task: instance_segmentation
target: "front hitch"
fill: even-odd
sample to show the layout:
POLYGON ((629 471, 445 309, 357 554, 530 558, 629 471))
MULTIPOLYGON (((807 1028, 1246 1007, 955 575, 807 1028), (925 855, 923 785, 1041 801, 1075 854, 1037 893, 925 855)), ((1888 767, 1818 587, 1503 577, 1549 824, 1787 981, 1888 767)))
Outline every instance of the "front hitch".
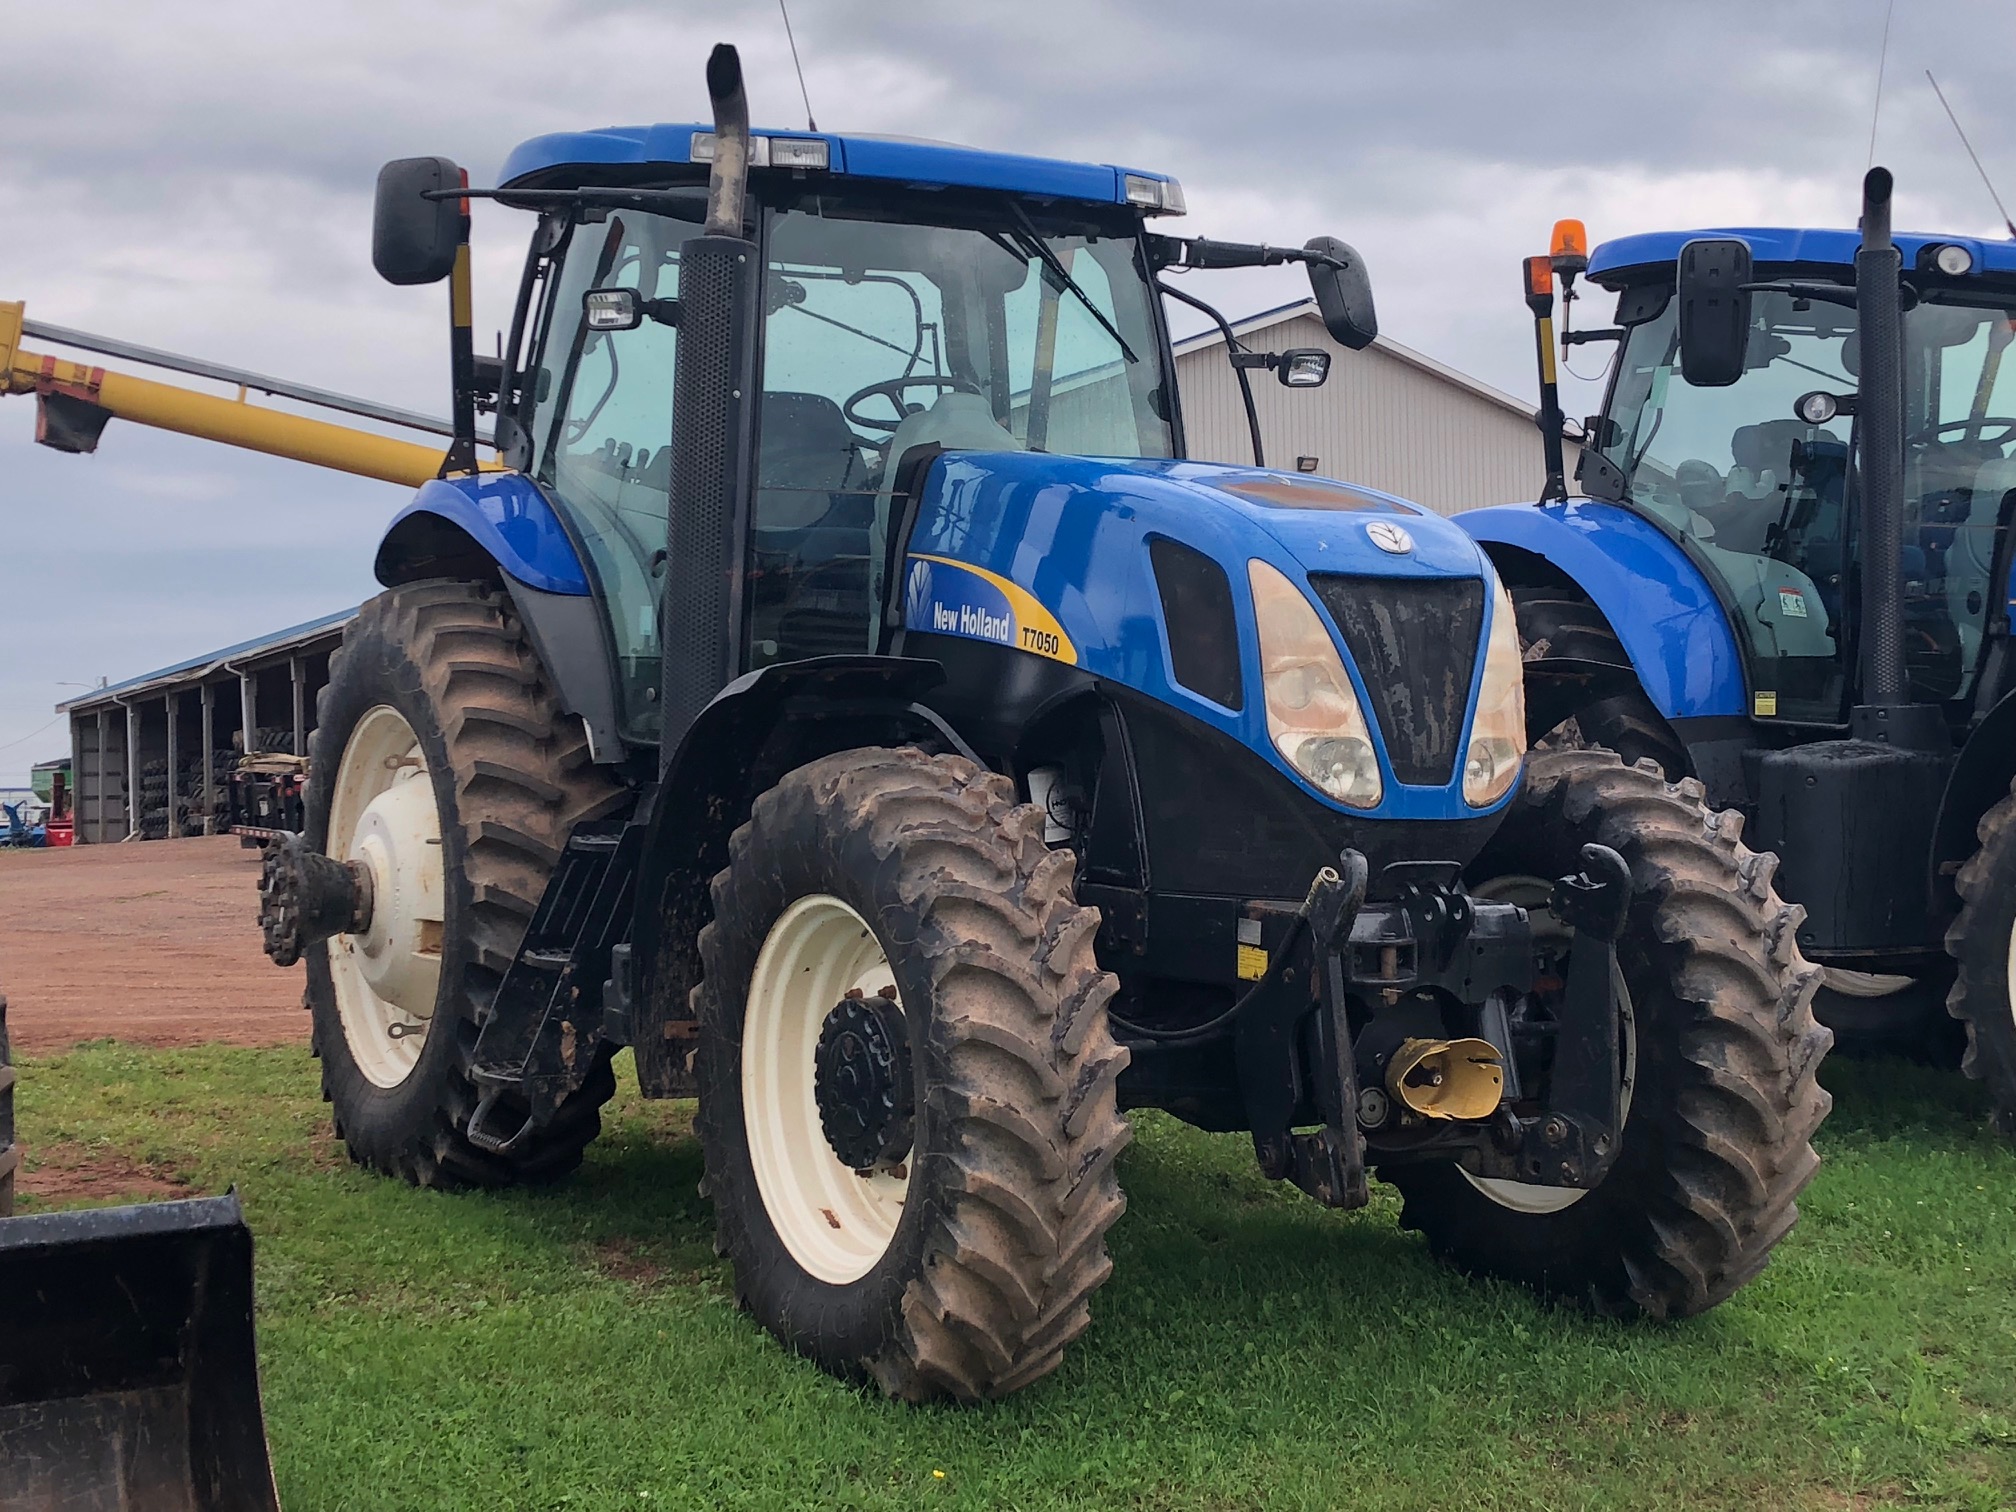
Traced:
POLYGON ((1462 1162, 1474 1175, 1588 1190, 1600 1185, 1620 1150, 1621 1100, 1616 941, 1623 933, 1633 892, 1629 865, 1615 849, 1594 844, 1582 847, 1583 870, 1555 883, 1549 909, 1574 931, 1561 1005, 1556 1017, 1555 1050, 1545 1112, 1525 1119, 1505 1108, 1490 1126, 1490 1146, 1467 1152, 1462 1162))
POLYGON ((359 933, 370 928, 373 895, 369 870, 359 863, 338 861, 311 850, 301 836, 289 834, 267 844, 259 886, 261 905, 259 918, 265 952, 275 964, 284 967, 295 964, 308 946, 342 933, 359 933))
POLYGON ((1368 888, 1369 866, 1361 853, 1345 850, 1338 868, 1319 872, 1291 926, 1292 936, 1275 952, 1269 969, 1238 1007, 1235 1042, 1238 1071, 1258 1162, 1269 1179, 1287 1179, 1326 1206, 1355 1209, 1368 1201, 1363 1138, 1354 1115, 1357 1099, 1340 945, 1347 940, 1368 888), (1316 1133, 1294 1132, 1299 1113, 1322 1126, 1316 1133))

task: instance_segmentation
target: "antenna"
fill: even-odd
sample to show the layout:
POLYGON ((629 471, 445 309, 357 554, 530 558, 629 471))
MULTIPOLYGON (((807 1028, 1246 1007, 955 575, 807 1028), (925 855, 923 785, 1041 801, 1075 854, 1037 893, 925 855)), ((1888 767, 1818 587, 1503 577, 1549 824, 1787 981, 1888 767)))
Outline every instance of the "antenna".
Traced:
POLYGON ((2012 221, 1965 132, 1929 68, 1926 75, 1962 142, 2004 222, 2012 240, 2016 240, 2016 221, 2012 221))
POLYGON ((1886 10, 1885 21, 1879 53, 1879 66, 1874 100, 1867 162, 1865 162, 1865 174, 1873 164, 1887 58, 1887 52, 1892 20, 1894 16, 1895 0, 1889 0, 1886 10))
POLYGON ((806 110, 808 123, 807 130, 814 132, 818 130, 813 115, 802 69, 788 13, 788 7, 785 0, 778 0, 797 76, 806 110))

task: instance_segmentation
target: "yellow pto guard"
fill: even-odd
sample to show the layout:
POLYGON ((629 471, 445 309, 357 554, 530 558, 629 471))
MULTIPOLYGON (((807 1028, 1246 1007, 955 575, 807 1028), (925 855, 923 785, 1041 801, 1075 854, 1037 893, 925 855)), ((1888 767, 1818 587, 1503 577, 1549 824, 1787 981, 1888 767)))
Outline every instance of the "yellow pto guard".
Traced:
POLYGON ((1388 1091, 1406 1107, 1424 1118, 1467 1120, 1487 1117, 1496 1110, 1503 1095, 1503 1063, 1498 1049, 1482 1038, 1443 1040, 1412 1038, 1403 1041, 1387 1068, 1388 1091))
POLYGON ((226 1197, 0 1218, 0 1512, 278 1512, 263 1425, 254 1347, 252 1242, 235 1195, 226 1197))

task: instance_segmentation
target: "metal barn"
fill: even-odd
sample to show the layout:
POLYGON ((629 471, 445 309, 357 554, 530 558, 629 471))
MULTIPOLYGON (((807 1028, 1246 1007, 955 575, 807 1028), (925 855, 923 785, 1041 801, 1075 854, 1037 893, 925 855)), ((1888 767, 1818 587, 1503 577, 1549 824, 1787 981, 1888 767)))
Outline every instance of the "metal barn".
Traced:
MULTIPOLYGON (((1348 351, 1330 339, 1309 299, 1231 322, 1235 335, 1258 350, 1320 348, 1333 354, 1329 381, 1320 390, 1287 390, 1266 371, 1249 371, 1268 465, 1308 471, 1385 490, 1444 515, 1479 506, 1537 498, 1545 471, 1533 406, 1382 336, 1363 352, 1348 351)), ((1223 335, 1215 330, 1176 342, 1177 369, 1189 454, 1198 459, 1242 463, 1252 460, 1249 431, 1235 373, 1225 358, 1223 335)), ((1571 477, 1578 457, 1571 439, 1567 463, 1571 477)))
POLYGON ((228 778, 242 754, 261 751, 305 755, 317 693, 328 680, 328 661, 354 611, 347 610, 88 693, 57 706, 69 716, 75 791, 75 837, 79 844, 219 833, 228 827, 225 812, 228 778))

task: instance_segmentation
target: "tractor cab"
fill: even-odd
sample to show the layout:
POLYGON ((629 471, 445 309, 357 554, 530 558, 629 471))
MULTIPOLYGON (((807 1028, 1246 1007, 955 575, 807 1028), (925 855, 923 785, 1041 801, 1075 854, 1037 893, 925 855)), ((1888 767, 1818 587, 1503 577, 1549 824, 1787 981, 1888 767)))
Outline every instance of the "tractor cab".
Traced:
MULTIPOLYGON (((1156 275, 1188 246, 1148 234, 1150 219, 1184 210, 1175 180, 1119 167, 1048 161, 868 136, 751 132, 744 222, 761 266, 746 319, 758 391, 732 449, 750 459, 735 673, 820 655, 876 652, 906 468, 948 450, 1150 459, 1182 456, 1182 427, 1156 275)), ((523 144, 505 164, 498 199, 540 212, 498 406, 500 451, 552 504, 581 547, 605 610, 616 676, 616 723, 626 744, 658 739, 659 598, 671 487, 685 249, 703 233, 715 139, 712 126, 692 124, 553 135, 523 144)), ((1320 383, 1327 357, 1294 375, 1320 383)), ((1371 335, 1342 325, 1339 338, 1359 345, 1371 335)))
MULTIPOLYGON (((1854 279, 1857 232, 1753 230, 1638 235, 1596 247, 1587 276, 1617 295, 1617 354, 1602 415, 1591 422, 1580 478, 1587 496, 1627 506, 1682 545, 1725 605, 1747 663, 1751 717, 1800 725, 1843 725, 1855 698, 1857 576, 1863 552, 1857 537, 1859 337, 1854 279), (1747 270, 1729 251, 1747 247, 1747 270)), ((2004 363, 2016 319, 2016 250, 2004 244, 1899 236, 1906 265, 1903 533, 1899 551, 1906 666, 1914 698, 1967 711, 1990 617, 2008 611, 1995 571, 2016 494, 2016 363, 2004 363)))

